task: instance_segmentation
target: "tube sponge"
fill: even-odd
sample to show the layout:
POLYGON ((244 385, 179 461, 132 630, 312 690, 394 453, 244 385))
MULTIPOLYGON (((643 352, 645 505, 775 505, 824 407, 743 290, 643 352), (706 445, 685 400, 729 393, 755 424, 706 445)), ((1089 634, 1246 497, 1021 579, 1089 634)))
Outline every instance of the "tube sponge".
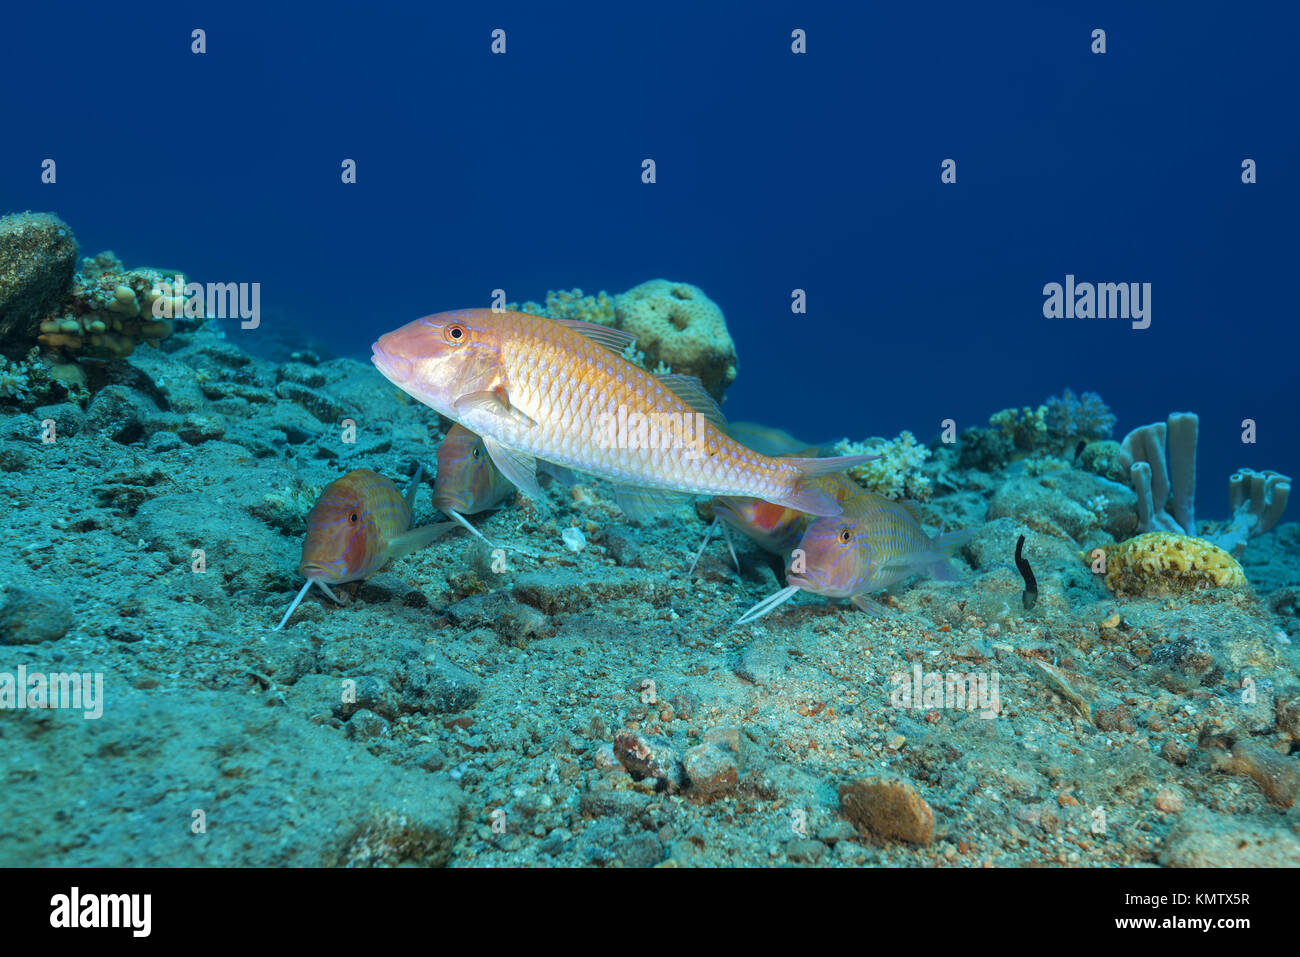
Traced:
POLYGON ((1120 466, 1128 475, 1138 499, 1139 528, 1143 531, 1167 531, 1195 535, 1197 531, 1194 514, 1196 451, 1198 436, 1198 419, 1195 413, 1172 413, 1166 423, 1156 423, 1133 429, 1120 444, 1120 466), (1172 511, 1165 510, 1173 491, 1172 511), (1166 447, 1169 461, 1166 465, 1166 447))
POLYGON ((1229 498, 1232 517, 1224 528, 1210 539, 1233 555, 1240 555, 1249 539, 1265 533, 1276 525, 1285 510, 1289 497, 1291 478, 1271 470, 1259 472, 1243 467, 1229 478, 1229 498))

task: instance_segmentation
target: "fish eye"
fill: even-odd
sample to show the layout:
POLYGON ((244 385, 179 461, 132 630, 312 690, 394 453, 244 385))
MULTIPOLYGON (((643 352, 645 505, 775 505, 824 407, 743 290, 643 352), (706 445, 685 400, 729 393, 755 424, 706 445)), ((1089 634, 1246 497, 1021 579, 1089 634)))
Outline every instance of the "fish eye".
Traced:
POLYGON ((475 447, 472 451, 472 458, 477 461, 480 457, 480 452, 479 448, 475 447))
POLYGON ((464 326, 458 323, 453 323, 444 328, 443 336, 446 341, 452 344, 461 344, 466 340, 468 335, 467 330, 464 326))
POLYGON ((852 531, 848 528, 843 528, 838 536, 838 539, 841 544, 847 545, 851 543, 852 539, 852 531))
POLYGON ((358 521, 358 516, 356 512, 351 513, 349 520, 351 524, 356 524, 358 521))

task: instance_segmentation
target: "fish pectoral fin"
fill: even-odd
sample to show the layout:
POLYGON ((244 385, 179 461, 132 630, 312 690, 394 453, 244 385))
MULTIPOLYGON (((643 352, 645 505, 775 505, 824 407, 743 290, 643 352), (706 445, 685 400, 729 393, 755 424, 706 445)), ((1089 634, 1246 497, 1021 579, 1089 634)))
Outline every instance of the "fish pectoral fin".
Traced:
POLYGON ((548 474, 563 486, 572 487, 577 484, 578 480, 574 472, 566 467, 549 462, 538 460, 538 471, 548 474))
POLYGON ((428 545, 453 528, 457 527, 457 522, 451 521, 415 528, 396 536, 390 540, 386 548, 384 564, 403 557, 428 545))
POLYGON ((543 494, 536 477, 537 462, 534 457, 526 453, 507 447, 494 438, 483 436, 484 446, 493 463, 502 474, 519 489, 536 500, 543 500, 543 494))
POLYGON ((536 425, 535 421, 511 404, 508 396, 503 387, 491 390, 468 393, 460 396, 452 403, 452 408, 458 415, 465 416, 475 413, 481 416, 485 414, 513 428, 531 428, 536 425))
POLYGON ((851 596, 850 601, 858 608, 862 611, 874 617, 882 617, 888 614, 888 609, 883 605, 875 601, 863 593, 857 595, 851 596))
POLYGON ((630 518, 636 521, 649 523, 662 516, 685 497, 658 489, 628 486, 615 486, 615 499, 621 510, 630 518))

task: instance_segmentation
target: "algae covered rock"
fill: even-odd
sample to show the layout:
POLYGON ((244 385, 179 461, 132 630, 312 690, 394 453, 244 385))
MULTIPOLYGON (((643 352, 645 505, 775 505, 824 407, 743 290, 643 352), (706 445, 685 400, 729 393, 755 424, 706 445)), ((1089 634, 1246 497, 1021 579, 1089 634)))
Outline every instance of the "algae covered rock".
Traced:
POLYGON ((673 373, 698 377, 712 396, 720 402, 738 372, 735 346, 728 332, 722 310, 699 287, 686 283, 655 279, 641 284, 615 297, 617 327, 636 336, 636 349, 644 353, 646 366, 653 371, 659 363, 669 366, 673 373))
POLYGON ((71 284, 76 266, 78 248, 70 227, 53 214, 26 212, 0 217, 0 344, 15 340, 25 344, 34 339, 38 321, 59 303, 71 284))

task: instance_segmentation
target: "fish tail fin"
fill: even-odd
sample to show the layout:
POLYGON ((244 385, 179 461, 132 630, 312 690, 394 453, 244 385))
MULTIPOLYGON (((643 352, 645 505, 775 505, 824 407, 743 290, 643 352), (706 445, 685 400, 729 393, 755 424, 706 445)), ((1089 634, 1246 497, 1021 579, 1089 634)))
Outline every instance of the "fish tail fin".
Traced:
POLYGON ((835 500, 816 480, 822 477, 838 473, 878 459, 879 455, 857 455, 820 458, 783 458, 782 461, 795 465, 801 473, 788 494, 777 498, 767 499, 773 503, 818 516, 834 516, 842 513, 842 508, 835 500))
POLYGON ((955 556, 959 549, 973 537, 974 529, 962 529, 939 534, 931 541, 942 557, 928 568, 929 573, 934 579, 942 581, 954 581, 960 577, 951 564, 949 560, 955 556))

